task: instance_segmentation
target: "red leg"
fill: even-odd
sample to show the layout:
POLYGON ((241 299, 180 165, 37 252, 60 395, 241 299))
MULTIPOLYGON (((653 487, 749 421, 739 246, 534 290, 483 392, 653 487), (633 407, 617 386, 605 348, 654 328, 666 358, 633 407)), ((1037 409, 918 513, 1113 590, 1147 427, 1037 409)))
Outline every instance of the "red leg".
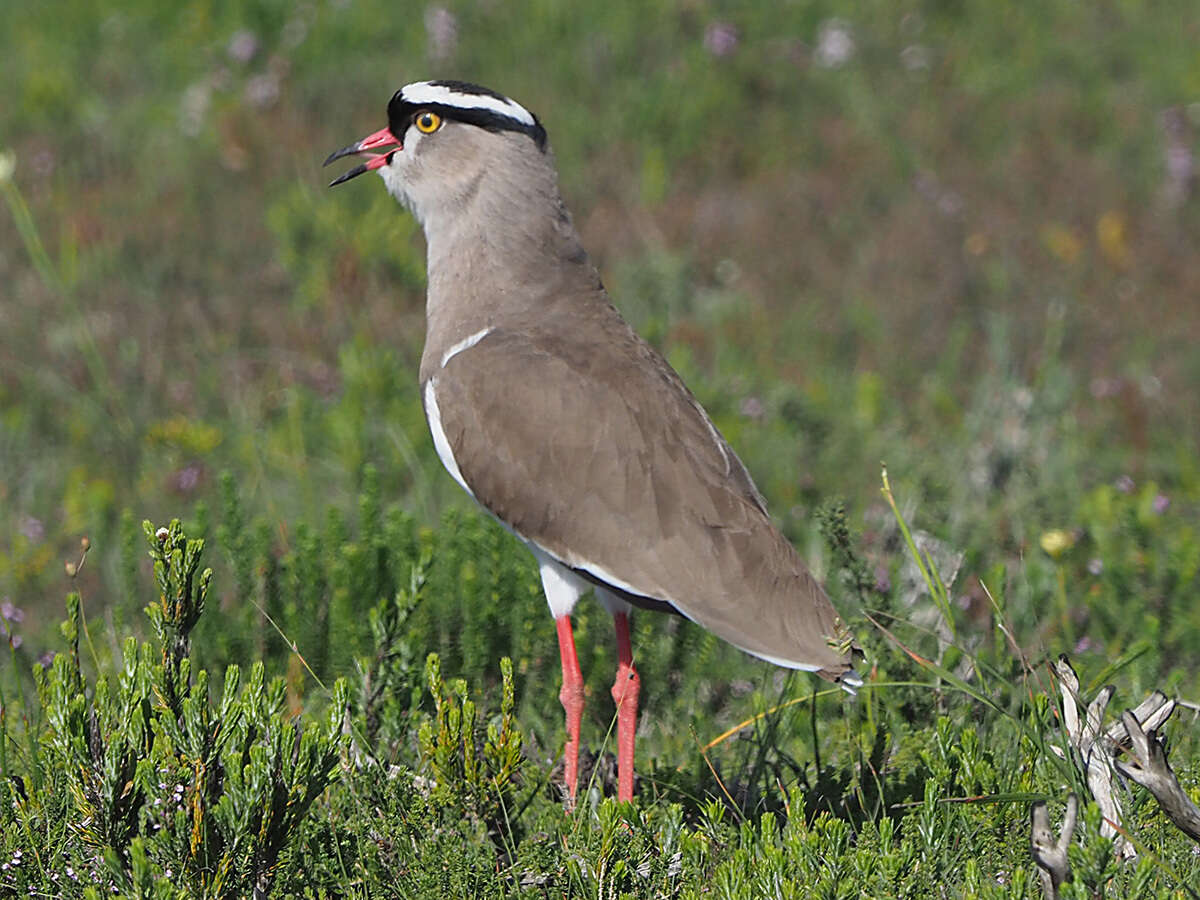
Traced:
POLYGON ((612 690, 612 695, 617 708, 618 724, 618 800, 625 802, 631 801, 633 796, 634 766, 634 754, 638 701, 640 690, 640 679, 633 662, 630 639, 628 613, 622 612, 614 614, 618 654, 618 665, 616 678, 612 690))
POLYGON ((574 805, 577 789, 578 759, 581 721, 584 702, 583 681, 578 660, 569 616, 565 615, 556 619, 557 630, 562 668, 562 685, 559 696, 566 713, 567 739, 564 752, 564 779, 569 793, 570 805, 574 805))

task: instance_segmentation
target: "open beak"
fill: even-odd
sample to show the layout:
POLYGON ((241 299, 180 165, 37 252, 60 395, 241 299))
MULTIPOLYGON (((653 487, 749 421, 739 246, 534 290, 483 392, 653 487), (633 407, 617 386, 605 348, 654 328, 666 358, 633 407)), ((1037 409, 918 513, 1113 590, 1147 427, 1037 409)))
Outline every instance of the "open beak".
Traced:
POLYGON ((351 169, 331 182, 330 187, 341 184, 367 172, 380 168, 388 162, 395 149, 402 149, 402 143, 392 134, 388 128, 384 128, 364 138, 329 155, 322 165, 326 166, 336 160, 347 156, 366 153, 379 148, 395 145, 394 149, 386 153, 378 154, 372 153, 367 160, 351 169))

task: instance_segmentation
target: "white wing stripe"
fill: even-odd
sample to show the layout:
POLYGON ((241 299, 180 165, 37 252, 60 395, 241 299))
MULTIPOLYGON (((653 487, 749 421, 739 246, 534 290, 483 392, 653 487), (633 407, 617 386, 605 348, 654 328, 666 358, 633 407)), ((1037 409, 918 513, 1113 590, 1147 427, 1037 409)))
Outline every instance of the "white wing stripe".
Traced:
POLYGON ((464 478, 455 459, 448 439, 441 422, 440 411, 437 403, 435 387, 436 378, 430 378, 426 383, 424 392, 425 410, 435 449, 444 467, 454 480, 474 499, 474 495, 464 478))
POLYGON ((441 367, 444 368, 453 357, 462 352, 474 346, 485 337, 494 329, 487 327, 452 345, 445 353, 442 358, 441 367))
MULTIPOLYGON (((640 590, 618 578, 596 564, 584 562, 574 567, 589 573, 601 581, 611 585, 634 596, 652 596, 644 590, 640 590)), ((653 596, 652 599, 662 599, 653 596)))

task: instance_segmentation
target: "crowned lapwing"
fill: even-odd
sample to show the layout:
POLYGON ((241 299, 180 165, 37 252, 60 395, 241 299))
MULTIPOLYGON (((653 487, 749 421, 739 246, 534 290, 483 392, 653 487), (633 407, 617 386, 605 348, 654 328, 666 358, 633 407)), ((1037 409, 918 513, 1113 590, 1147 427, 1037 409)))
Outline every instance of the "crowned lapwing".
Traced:
POLYGON ((489 89, 455 80, 406 84, 387 103, 388 126, 329 156, 325 164, 352 154, 368 154, 366 160, 334 181, 334 186, 369 171, 378 171, 390 192, 422 224, 427 244, 427 330, 420 370, 423 402, 435 449, 454 480, 532 550, 557 628, 563 676, 560 698, 566 711, 565 782, 571 800, 575 799, 583 687, 569 615, 581 597, 592 591, 615 619, 618 665, 612 692, 618 712, 618 798, 632 799, 634 743, 640 682, 630 645, 629 618, 632 607, 678 613, 745 651, 781 666, 811 671, 850 690, 862 683, 851 667, 855 645, 821 586, 774 524, 746 468, 665 358, 635 333, 612 305, 560 195, 554 161, 543 126, 527 108, 489 89))

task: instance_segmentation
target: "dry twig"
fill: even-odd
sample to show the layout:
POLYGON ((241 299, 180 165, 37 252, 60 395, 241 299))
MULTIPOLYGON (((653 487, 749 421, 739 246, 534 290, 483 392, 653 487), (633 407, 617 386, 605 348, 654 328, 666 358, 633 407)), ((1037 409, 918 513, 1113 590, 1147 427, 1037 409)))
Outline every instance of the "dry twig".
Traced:
POLYGON ((1057 900, 1060 885, 1070 880, 1070 870, 1068 858, 1068 849, 1075 829, 1078 809, 1078 799, 1073 792, 1068 798, 1061 835, 1056 838, 1050 823, 1046 802, 1040 801, 1033 803, 1031 819, 1031 851, 1034 861, 1038 865, 1044 892, 1047 900, 1057 900))
MULTIPOLYGON (((1178 828, 1200 843, 1200 810, 1183 789, 1167 761, 1163 742, 1158 736, 1156 727, 1144 728, 1133 713, 1126 711, 1120 718, 1130 739, 1132 761, 1116 761, 1115 766, 1119 772, 1148 790, 1155 798, 1165 813, 1178 828)), ((1175 705, 1168 702, 1168 711, 1160 718, 1164 722, 1175 705)))
MULTIPOLYGON (((1126 710, 1117 721, 1103 728, 1105 713, 1114 691, 1112 685, 1102 688, 1080 717, 1079 679, 1065 655, 1053 664, 1062 696, 1063 725, 1067 738, 1067 749, 1051 748, 1064 758, 1072 751, 1085 770, 1088 787, 1104 817, 1100 833, 1113 840, 1113 850, 1119 859, 1131 860, 1137 852, 1122 830, 1122 810, 1115 787, 1124 786, 1115 776, 1123 776, 1149 790, 1172 823, 1200 843, 1200 810, 1186 793, 1167 762, 1165 746, 1158 732, 1181 703, 1156 690, 1132 710, 1126 710)), ((1040 871, 1045 895, 1050 900, 1057 898, 1059 886, 1071 878, 1066 853, 1075 829, 1078 801, 1073 793, 1069 798, 1061 836, 1055 839, 1044 802, 1035 803, 1032 810, 1031 850, 1040 871)))
POLYGON ((1104 687, 1087 707, 1084 719, 1080 719, 1078 711, 1079 695, 1078 678, 1065 655, 1056 660, 1054 668, 1059 678, 1063 701, 1064 722, 1070 746, 1075 749, 1085 769, 1088 786, 1104 818, 1101 828, 1101 834, 1113 840, 1114 851, 1119 858, 1127 860, 1137 856, 1132 844, 1118 831, 1122 820, 1121 806, 1114 791, 1114 756, 1119 744, 1101 728, 1105 711, 1115 689, 1112 685, 1104 687))

